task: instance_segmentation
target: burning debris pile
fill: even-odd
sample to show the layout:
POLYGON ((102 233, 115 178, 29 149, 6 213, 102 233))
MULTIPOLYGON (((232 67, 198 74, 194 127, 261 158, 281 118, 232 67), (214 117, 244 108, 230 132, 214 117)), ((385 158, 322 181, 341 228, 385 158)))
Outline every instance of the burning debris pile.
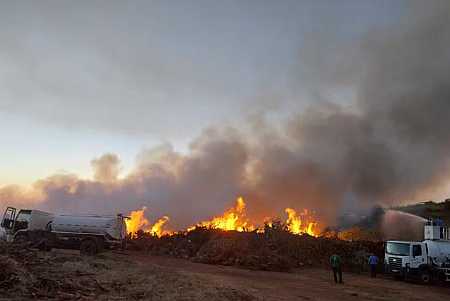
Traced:
POLYGON ((274 223, 270 225, 267 224, 264 232, 253 231, 249 232, 229 231, 200 227, 190 231, 159 237, 138 230, 136 237, 130 241, 130 248, 147 252, 154 255, 170 256, 188 259, 196 262, 225 265, 238 266, 251 269, 275 271, 288 271, 292 268, 306 266, 327 266, 331 255, 335 253, 342 256, 345 268, 354 271, 361 271, 365 264, 368 253, 374 253, 383 258, 383 246, 382 242, 362 241, 346 241, 335 238, 319 237, 313 237, 306 234, 300 235, 292 234, 282 223, 274 223))
POLYGON ((193 261, 212 264, 240 266, 251 269, 278 271, 288 271, 292 268, 308 265, 323 266, 328 264, 329 256, 335 253, 341 254, 344 259, 346 268, 360 271, 366 260, 365 256, 369 253, 375 253, 382 258, 383 252, 383 246, 381 242, 363 241, 352 242, 342 240, 337 237, 327 236, 319 236, 317 224, 305 209, 300 215, 294 209, 286 208, 287 218, 285 222, 277 220, 266 221, 263 227, 257 227, 248 221, 245 215, 245 203, 242 198, 238 198, 235 206, 225 211, 224 215, 215 217, 208 221, 201 222, 182 231, 177 232, 163 231, 160 226, 165 224, 158 222, 153 226, 143 217, 143 211, 135 211, 131 213, 131 218, 127 223, 133 231, 140 225, 144 225, 138 231, 130 233, 130 248, 145 251, 155 255, 163 255, 189 259, 193 261))
POLYGON ((247 231, 253 231, 255 228, 255 226, 251 225, 248 220, 245 216, 245 209, 246 205, 242 197, 239 197, 236 201, 235 207, 228 209, 223 215, 218 217, 214 217, 211 221, 204 221, 197 224, 188 228, 187 231, 191 231, 197 227, 202 227, 216 229, 221 229, 227 231, 235 230, 240 232, 247 231))
POLYGON ((159 219, 155 224, 151 225, 149 221, 143 216, 147 208, 145 206, 140 210, 132 211, 129 215, 130 219, 126 220, 127 228, 128 232, 133 235, 139 230, 152 234, 152 235, 161 236, 165 234, 170 234, 170 232, 163 230, 163 226, 169 221, 169 217, 165 216, 159 219))
MULTIPOLYGON (((246 215, 246 203, 242 197, 238 197, 235 206, 228 209, 220 216, 213 217, 210 221, 202 221, 194 225, 188 227, 185 231, 189 232, 197 228, 217 229, 227 231, 249 232, 251 231, 264 232, 264 227, 259 227, 252 223, 246 215)), ((126 222, 128 231, 134 237, 139 230, 145 233, 159 237, 166 235, 174 235, 177 231, 171 231, 164 228, 170 220, 168 216, 164 216, 152 224, 145 217, 145 212, 147 208, 143 207, 142 209, 130 212, 129 217, 126 222)), ((295 210, 291 208, 286 208, 285 212, 287 215, 286 224, 286 230, 294 234, 307 234, 311 236, 318 236, 319 232, 317 228, 318 224, 310 213, 306 209, 299 213, 295 210)), ((271 225, 274 218, 266 218, 262 224, 271 225)))

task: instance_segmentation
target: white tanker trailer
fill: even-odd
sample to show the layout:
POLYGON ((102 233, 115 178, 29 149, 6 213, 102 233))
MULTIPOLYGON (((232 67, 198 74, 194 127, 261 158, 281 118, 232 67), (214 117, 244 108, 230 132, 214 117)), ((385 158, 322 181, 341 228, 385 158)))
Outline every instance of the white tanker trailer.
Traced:
POLYGON ((1 227, 5 230, 7 241, 27 241, 32 242, 42 249, 60 248, 79 249, 82 254, 93 255, 105 249, 120 247, 124 247, 127 234, 127 230, 124 216, 120 214, 113 216, 85 215, 59 215, 37 210, 20 209, 17 213, 17 208, 9 207, 6 210, 1 223, 1 227))

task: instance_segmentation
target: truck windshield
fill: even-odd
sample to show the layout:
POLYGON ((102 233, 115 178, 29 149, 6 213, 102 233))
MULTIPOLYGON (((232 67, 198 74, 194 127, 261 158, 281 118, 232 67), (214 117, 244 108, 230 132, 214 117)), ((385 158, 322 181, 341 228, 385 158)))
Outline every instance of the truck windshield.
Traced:
POLYGON ((14 231, 17 231, 23 229, 27 229, 29 225, 29 222, 31 218, 31 211, 29 210, 20 210, 18 214, 15 222, 14 231))
POLYGON ((410 250, 410 244, 406 243, 400 243, 388 242, 386 245, 386 253, 394 255, 409 256, 410 250))

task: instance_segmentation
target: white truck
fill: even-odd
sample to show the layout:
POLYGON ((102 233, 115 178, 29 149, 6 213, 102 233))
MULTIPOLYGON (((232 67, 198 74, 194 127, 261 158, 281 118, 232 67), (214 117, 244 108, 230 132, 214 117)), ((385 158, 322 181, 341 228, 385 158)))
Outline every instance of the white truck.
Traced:
POLYGON ((408 279, 411 278, 418 278, 424 283, 429 283, 435 280, 441 280, 450 282, 450 240, 449 228, 445 227, 442 223, 437 223, 430 220, 424 225, 424 241, 420 242, 410 241, 387 241, 385 245, 385 254, 384 263, 386 272, 400 278, 408 279))
POLYGON ((89 255, 93 255, 107 248, 124 247, 127 234, 127 230, 125 221, 126 217, 120 214, 113 216, 85 215, 62 215, 54 214, 38 210, 22 209, 19 210, 12 207, 8 207, 5 212, 1 224, 1 228, 3 228, 5 233, 5 239, 9 242, 19 241, 26 242, 30 242, 42 249, 48 250, 52 248, 56 248, 79 249, 82 254, 89 255))

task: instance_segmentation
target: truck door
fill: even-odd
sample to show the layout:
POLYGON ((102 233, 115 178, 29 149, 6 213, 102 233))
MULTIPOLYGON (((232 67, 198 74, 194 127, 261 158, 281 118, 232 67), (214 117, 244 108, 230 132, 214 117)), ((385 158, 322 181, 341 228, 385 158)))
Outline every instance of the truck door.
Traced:
POLYGON ((425 255, 422 249, 422 245, 420 244, 413 244, 412 247, 412 251, 411 268, 418 268, 420 265, 425 264, 425 255))
POLYGON ((7 234, 12 232, 10 231, 12 231, 14 227, 14 223, 16 214, 16 208, 11 207, 7 207, 3 216, 3 218, 1 224, 1 228, 2 226, 5 230, 7 234))

